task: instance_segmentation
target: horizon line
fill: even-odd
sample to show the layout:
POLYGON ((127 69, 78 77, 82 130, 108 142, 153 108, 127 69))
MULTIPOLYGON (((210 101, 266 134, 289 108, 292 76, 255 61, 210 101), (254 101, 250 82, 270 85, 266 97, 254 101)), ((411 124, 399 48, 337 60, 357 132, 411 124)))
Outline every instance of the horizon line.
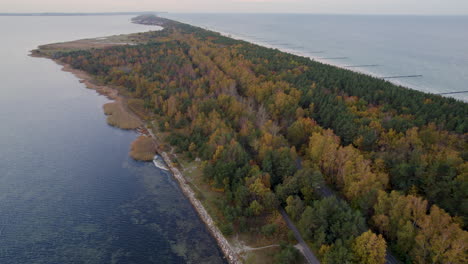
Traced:
POLYGON ((179 11, 181 12, 159 11, 105 11, 101 12, 0 12, 0 16, 6 16, 10 15, 15 16, 37 16, 58 15, 65 16, 88 15, 127 15, 150 14, 279 14, 277 15, 286 14, 309 15, 360 15, 377 16, 381 15, 384 16, 468 16, 468 13, 456 13, 450 14, 430 13, 426 14, 414 13, 331 13, 297 12, 223 12, 208 11, 204 12, 187 12, 179 11))

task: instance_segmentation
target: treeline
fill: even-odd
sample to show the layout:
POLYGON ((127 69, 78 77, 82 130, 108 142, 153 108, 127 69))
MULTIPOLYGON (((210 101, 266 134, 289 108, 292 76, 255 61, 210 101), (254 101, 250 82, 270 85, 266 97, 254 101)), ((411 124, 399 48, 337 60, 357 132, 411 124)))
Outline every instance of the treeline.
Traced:
POLYGON ((463 263, 467 261, 466 250, 468 235, 463 229, 468 210, 468 173, 466 132, 468 128, 468 104, 451 99, 402 88, 385 81, 318 63, 307 59, 224 37, 216 33, 176 22, 163 20, 165 30, 139 34, 142 44, 55 54, 56 58, 77 68, 89 72, 104 82, 121 87, 157 122, 160 130, 170 132, 169 141, 177 150, 202 159, 205 179, 216 190, 225 194, 219 206, 224 218, 221 228, 227 235, 235 230, 242 232, 256 230, 266 235, 274 234, 278 225, 268 217, 281 204, 297 223, 305 237, 318 251, 323 263, 383 263, 387 244, 405 261, 417 263, 463 263), (326 182, 349 202, 332 198, 321 198, 320 189, 326 182))

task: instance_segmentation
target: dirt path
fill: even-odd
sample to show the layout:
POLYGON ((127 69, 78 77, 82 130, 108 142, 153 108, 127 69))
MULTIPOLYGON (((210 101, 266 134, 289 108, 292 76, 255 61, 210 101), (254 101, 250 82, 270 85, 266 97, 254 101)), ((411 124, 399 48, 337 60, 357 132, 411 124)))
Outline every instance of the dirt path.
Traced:
POLYGON ((281 247, 280 246, 279 244, 268 245, 259 247, 252 247, 248 246, 245 242, 239 239, 238 235, 234 236, 236 237, 231 238, 230 243, 231 246, 233 250, 239 257, 244 259, 244 261, 247 257, 247 253, 250 251, 255 251, 260 250, 277 247, 281 247))
POLYGON ((281 208, 280 211, 289 228, 293 231, 295 237, 299 244, 298 247, 301 252, 302 252, 308 263, 313 264, 318 264, 320 263, 316 257, 310 249, 302 237, 300 233, 288 216, 285 211, 281 208))

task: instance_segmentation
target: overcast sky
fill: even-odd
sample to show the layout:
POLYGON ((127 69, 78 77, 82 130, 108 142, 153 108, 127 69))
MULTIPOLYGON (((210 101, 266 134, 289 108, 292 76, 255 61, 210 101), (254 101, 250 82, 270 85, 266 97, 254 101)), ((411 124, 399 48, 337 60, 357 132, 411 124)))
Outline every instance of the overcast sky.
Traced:
POLYGON ((125 11, 157 11, 180 12, 244 12, 255 13, 264 12, 287 13, 330 13, 375 14, 468 14, 468 0, 0 0, 0 12, 90 12, 125 11))

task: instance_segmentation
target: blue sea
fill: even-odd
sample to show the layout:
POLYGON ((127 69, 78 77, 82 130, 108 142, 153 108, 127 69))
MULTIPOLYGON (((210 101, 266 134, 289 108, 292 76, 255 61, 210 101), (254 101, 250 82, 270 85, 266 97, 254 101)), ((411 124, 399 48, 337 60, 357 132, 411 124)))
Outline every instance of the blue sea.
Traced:
POLYGON ((0 264, 72 264, 85 263, 92 264, 115 263, 226 263, 218 246, 172 177, 167 173, 156 168, 152 163, 136 162, 128 156, 130 144, 137 136, 136 132, 117 129, 108 125, 101 106, 110 100, 87 88, 70 73, 61 71, 61 66, 48 59, 28 57, 29 51, 41 44, 87 38, 154 30, 154 27, 131 24, 129 16, 92 16, 88 17, 0 17, 0 34, 2 38, 0 55, 0 264))
MULTIPOLYGON (((340 66, 359 66, 348 68, 378 77, 384 77, 408 75, 422 75, 422 77, 390 79, 394 83, 429 93, 442 93, 468 90, 468 16, 409 16, 387 15, 325 15, 303 14, 177 14, 169 13, 162 16, 220 32, 226 35, 300 55, 310 57, 318 61, 340 66)), ((468 93, 448 95, 461 100, 468 101, 468 93)))
MULTIPOLYGON (((0 264, 32 263, 225 263, 221 252, 205 227, 170 175, 156 168, 152 164, 133 161, 128 155, 130 142, 138 136, 135 132, 116 129, 107 125, 101 107, 109 100, 85 88, 72 74, 62 71, 60 66, 47 59, 28 57, 29 51, 42 44, 79 39, 154 30, 154 27, 130 24, 130 16, 95 16, 91 17, 0 17, 0 34, 2 38, 0 53, 0 234, 0 264)), ((354 67, 353 69, 380 77, 399 75, 423 75, 422 77, 393 79, 399 84, 426 92, 437 93, 468 90, 468 17, 420 16, 377 16, 246 14, 165 14, 164 16, 217 31, 242 39, 340 66, 379 65, 371 67, 354 67)), ((468 94, 453 94, 456 99, 468 101, 468 94)))

